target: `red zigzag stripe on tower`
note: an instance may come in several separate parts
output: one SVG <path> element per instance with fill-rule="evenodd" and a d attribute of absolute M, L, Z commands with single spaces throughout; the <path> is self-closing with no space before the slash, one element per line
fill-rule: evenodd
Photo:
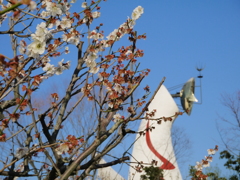
<path fill-rule="evenodd" d="M 162 166 L 159 167 L 159 168 L 167 170 L 170 170 L 175 169 L 175 166 L 165 158 L 157 152 L 157 150 L 153 147 L 150 137 L 150 132 L 148 129 L 146 132 L 146 141 L 149 148 L 154 154 L 155 155 L 163 162 Z M 149 120 L 147 124 L 147 130 L 149 127 Z"/>

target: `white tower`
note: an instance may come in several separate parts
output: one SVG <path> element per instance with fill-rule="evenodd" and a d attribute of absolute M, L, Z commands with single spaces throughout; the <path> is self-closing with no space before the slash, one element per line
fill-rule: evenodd
<path fill-rule="evenodd" d="M 164 170 L 164 176 L 165 180 L 182 180 L 181 174 L 177 164 L 172 143 L 171 138 L 171 131 L 172 125 L 176 117 L 173 117 L 179 110 L 175 102 L 170 94 L 163 84 L 150 104 L 148 108 L 150 112 L 156 110 L 154 118 L 167 117 L 172 117 L 172 121 L 161 121 L 161 124 L 157 124 L 157 121 L 146 120 L 142 120 L 138 131 L 142 131 L 149 127 L 156 127 L 151 131 L 147 131 L 145 135 L 140 137 L 134 145 L 132 155 L 134 158 L 131 159 L 131 162 L 137 162 L 135 161 L 146 163 L 150 163 L 154 160 L 158 161 L 157 166 L 158 167 Z M 140 180 L 140 177 L 143 173 L 136 172 L 136 170 L 130 167 L 129 180 Z M 138 138 L 139 136 L 135 137 Z M 135 166 L 134 164 L 131 165 Z"/>

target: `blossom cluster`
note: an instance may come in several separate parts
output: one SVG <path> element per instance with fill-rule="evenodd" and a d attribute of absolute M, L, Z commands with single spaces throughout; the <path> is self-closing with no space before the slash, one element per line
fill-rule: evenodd
<path fill-rule="evenodd" d="M 31 100 L 32 94 L 38 87 L 44 79 L 56 75 L 62 74 L 64 70 L 70 69 L 70 61 L 59 60 L 53 64 L 53 59 L 69 52 L 69 47 L 77 46 L 79 53 L 79 60 L 71 80 L 71 88 L 67 88 L 67 96 L 62 98 L 55 92 L 51 94 L 52 98 L 51 104 L 46 112 L 38 116 L 36 123 L 32 123 L 31 128 L 35 126 L 35 138 L 24 147 L 18 148 L 13 154 L 19 160 L 26 157 L 34 159 L 33 153 L 37 154 L 37 150 L 31 151 L 30 146 L 33 141 L 37 140 L 41 141 L 39 127 L 35 125 L 40 121 L 44 129 L 43 134 L 53 131 L 58 132 L 59 129 L 63 128 L 63 123 L 77 106 L 81 99 L 71 108 L 68 103 L 73 96 L 79 93 L 91 100 L 98 101 L 99 109 L 103 112 L 115 112 L 108 121 L 120 122 L 116 125 L 128 120 L 124 116 L 119 114 L 120 110 L 126 109 L 128 113 L 135 113 L 135 109 L 128 101 L 132 94 L 139 85 L 144 77 L 148 75 L 149 70 L 139 70 L 136 59 L 143 56 L 143 51 L 136 48 L 135 43 L 138 39 L 146 39 L 145 35 L 137 35 L 133 30 L 136 21 L 143 13 L 143 8 L 139 6 L 133 10 L 132 16 L 127 21 L 111 32 L 108 36 L 104 36 L 104 32 L 100 30 L 102 23 L 93 30 L 91 25 L 92 21 L 100 16 L 98 4 L 101 1 L 91 1 L 91 3 L 83 2 L 81 11 L 72 13 L 69 10 L 75 0 L 68 1 L 46 0 L 36 1 L 39 3 L 29 0 L 24 0 L 29 2 L 28 7 L 14 9 L 13 15 L 15 24 L 25 21 L 30 23 L 25 26 L 22 31 L 16 31 L 13 37 L 16 37 L 16 54 L 20 54 L 12 59 L 0 54 L 0 76 L 2 76 L 5 87 L 0 94 L 17 87 L 19 92 L 13 94 L 17 97 L 11 103 L 16 107 L 13 113 L 6 113 L 7 117 L 1 121 L 0 128 L 0 141 L 8 141 L 4 132 L 10 125 L 22 127 L 21 120 L 24 115 L 32 115 L 33 119 L 37 113 L 37 109 Z M 43 150 L 47 147 L 53 151 L 52 155 L 64 155 L 69 156 L 82 146 L 84 141 L 83 137 L 77 138 L 73 135 L 68 135 L 66 140 L 60 140 L 54 139 L 55 143 L 48 142 L 48 138 L 46 147 L 39 147 Z M 113 50 L 113 46 L 115 42 L 120 40 L 124 35 L 129 35 L 129 40 L 131 45 Z M 103 89 L 104 98 L 95 96 L 94 91 L 99 89 Z M 87 37 L 88 43 L 85 51 L 81 44 L 83 37 Z M 146 102 L 138 99 L 132 103 L 135 103 L 137 109 Z M 88 26 L 88 31 L 84 32 L 77 30 L 80 25 Z M 11 6 L 11 4 L 4 6 L 2 0 L 0 0 L 0 4 L 3 10 Z M 70 111 L 63 110 L 63 115 L 59 108 L 64 109 L 63 102 Z M 43 21 L 36 25 L 36 29 L 31 28 L 38 21 Z M 46 118 L 50 118 L 49 122 L 45 123 Z M 29 129 L 29 124 L 24 128 Z M 8 16 L 8 12 L 3 15 Z M 23 37 L 19 42 L 19 37 Z M 22 133 L 30 132 L 26 130 Z M 0 23 L 3 22 L 0 18 Z M 104 51 L 108 48 L 109 51 Z"/>
<path fill-rule="evenodd" d="M 106 47 L 111 47 L 115 41 L 119 41 L 123 36 L 131 32 L 131 31 L 136 23 L 136 21 L 143 13 L 143 8 L 140 6 L 138 6 L 138 7 L 134 9 L 132 15 L 132 19 L 130 19 L 128 18 L 126 22 L 121 25 L 120 26 L 118 29 L 116 29 L 107 36 L 105 41 L 104 38 L 103 34 L 94 30 L 89 33 L 88 38 L 94 40 L 94 48 L 93 52 L 89 55 L 85 61 L 88 68 L 89 66 L 90 70 L 90 71 L 88 72 L 96 74 L 99 70 L 100 69 L 96 67 L 96 60 L 98 57 L 97 53 L 100 52 L 104 51 Z"/>
<path fill-rule="evenodd" d="M 210 161 L 211 163 L 213 158 L 212 155 L 214 155 L 218 150 L 218 146 L 216 145 L 214 149 L 210 149 L 206 150 L 208 151 L 208 156 L 205 156 L 205 160 L 204 158 L 202 161 L 198 162 L 197 161 L 195 166 L 196 172 L 196 174 L 195 174 L 198 179 L 199 180 L 205 180 L 208 176 L 204 174 L 203 174 L 202 170 L 204 169 L 202 168 L 209 167 L 210 165 Z"/>

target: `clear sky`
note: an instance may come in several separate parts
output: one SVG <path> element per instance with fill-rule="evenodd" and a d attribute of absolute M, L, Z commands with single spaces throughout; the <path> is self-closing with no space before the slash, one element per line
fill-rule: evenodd
<path fill-rule="evenodd" d="M 206 68 L 201 72 L 204 77 L 202 80 L 203 97 L 203 101 L 202 105 L 195 105 L 192 112 L 191 116 L 186 115 L 177 118 L 175 125 L 184 128 L 187 135 L 192 142 L 191 155 L 185 166 L 180 167 L 184 178 L 188 173 L 188 165 L 195 165 L 196 161 L 200 161 L 207 153 L 207 149 L 212 148 L 218 144 L 221 152 L 223 146 L 216 128 L 216 121 L 219 117 L 218 114 L 228 117 L 228 113 L 224 107 L 220 104 L 221 94 L 226 93 L 233 93 L 240 89 L 240 75 L 239 71 L 240 65 L 240 0 L 184 0 L 180 1 L 154 0 L 109 0 L 101 4 L 101 17 L 96 21 L 104 23 L 103 28 L 106 36 L 126 20 L 127 16 L 131 16 L 132 10 L 140 4 L 144 9 L 144 14 L 137 21 L 135 28 L 139 34 L 146 33 L 148 39 L 139 41 L 138 47 L 144 50 L 145 54 L 141 61 L 141 69 L 150 68 L 152 73 L 143 81 L 143 87 L 148 83 L 153 93 L 163 76 L 166 76 L 165 86 L 169 88 L 185 82 L 192 77 L 196 77 L 198 73 L 195 68 L 199 64 Z M 211 165 L 222 164 L 219 160 L 219 154 L 217 152 Z M 78 0 L 74 7 L 76 10 L 80 8 L 82 1 Z M 3 53 L 5 44 L 0 43 L 1 48 L 0 53 Z M 200 100 L 200 96 L 197 90 L 196 97 Z M 74 53 L 73 58 L 77 57 Z M 197 86 L 199 81 L 196 81 Z"/>
<path fill-rule="evenodd" d="M 141 68 L 151 68 L 151 73 L 143 83 L 149 85 L 153 92 L 164 75 L 166 77 L 165 86 L 168 88 L 183 83 L 192 77 L 196 77 L 198 73 L 195 68 L 198 64 L 206 67 L 202 72 L 204 77 L 202 80 L 202 95 L 203 101 L 202 105 L 195 105 L 192 112 L 191 116 L 183 115 L 176 120 L 175 125 L 184 128 L 187 135 L 192 142 L 191 155 L 184 167 L 180 167 L 184 178 L 188 173 L 188 165 L 195 165 L 196 161 L 200 161 L 207 153 L 207 149 L 212 148 L 218 144 L 221 152 L 224 148 L 216 128 L 216 121 L 219 117 L 218 114 L 224 116 L 228 115 L 227 109 L 220 104 L 221 94 L 228 93 L 233 93 L 239 90 L 240 84 L 239 78 L 240 58 L 240 1 L 205 0 L 163 1 L 130 0 L 112 1 L 110 0 L 102 4 L 102 16 L 104 23 L 104 28 L 108 27 L 110 32 L 120 24 L 125 21 L 126 16 L 130 16 L 133 9 L 140 4 L 144 9 L 144 13 L 138 21 L 135 28 L 140 33 L 147 33 L 147 39 L 138 44 L 139 48 L 144 49 L 145 55 L 141 61 Z M 219 153 L 214 156 L 213 166 L 219 164 L 221 169 L 225 169 L 219 159 Z M 200 100 L 200 96 L 197 89 L 196 96 Z M 197 86 L 200 81 L 196 81 Z"/>

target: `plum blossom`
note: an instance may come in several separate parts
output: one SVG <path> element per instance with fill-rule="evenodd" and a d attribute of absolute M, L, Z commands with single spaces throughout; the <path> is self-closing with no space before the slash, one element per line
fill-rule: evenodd
<path fill-rule="evenodd" d="M 98 57 L 99 56 L 95 53 L 90 53 L 87 57 L 87 59 L 92 60 L 92 61 L 97 59 Z"/>
<path fill-rule="evenodd" d="M 128 29 L 132 29 L 134 27 L 135 23 L 135 20 L 137 19 L 132 18 L 134 19 L 130 19 L 128 18 L 127 22 L 126 22 L 121 25 L 120 26 L 118 29 L 116 29 L 112 32 L 106 37 L 108 41 L 109 40 L 117 41 L 121 38 L 126 34 Z M 139 18 L 141 14 L 140 12 L 141 12 L 138 8 L 138 7 L 133 10 L 137 12 L 135 13 L 138 13 L 139 17 L 137 18 Z M 109 46 L 107 45 L 107 43 L 105 47 Z"/>
<path fill-rule="evenodd" d="M 38 26 L 37 26 L 35 34 L 31 34 L 32 39 L 35 41 L 37 40 L 42 42 L 45 41 L 49 41 L 47 40 L 52 39 L 53 35 L 52 34 L 52 30 L 48 31 L 48 29 L 46 27 L 46 23 L 44 22 L 40 23 L 42 24 L 38 24 Z"/>
<path fill-rule="evenodd" d="M 43 36 L 48 33 L 48 31 L 46 27 L 46 23 L 45 22 L 41 22 L 43 23 L 37 25 L 36 30 L 36 32 L 35 33 L 40 36 L 40 35 L 44 35 Z"/>
<path fill-rule="evenodd" d="M 46 11 L 42 11 L 41 13 L 41 17 L 46 18 L 44 17 L 50 16 L 50 12 Z"/>
<path fill-rule="evenodd" d="M 93 18 L 97 18 L 100 17 L 100 12 L 96 11 L 94 12 L 92 12 L 92 16 Z"/>
<path fill-rule="evenodd" d="M 100 39 L 103 39 L 103 34 L 95 32 L 97 31 L 95 30 L 94 30 L 90 32 L 88 37 L 87 38 L 96 40 Z"/>
<path fill-rule="evenodd" d="M 60 155 L 61 155 L 67 152 L 68 150 L 69 152 L 69 148 L 68 144 L 64 143 L 61 143 L 63 144 L 59 144 L 61 145 L 57 148 L 56 149 L 57 154 Z"/>
<path fill-rule="evenodd" d="M 95 74 L 99 71 L 100 68 L 95 66 L 95 67 L 90 68 L 89 72 Z"/>
<path fill-rule="evenodd" d="M 121 33 L 124 33 L 122 34 L 126 33 L 126 30 L 131 29 L 133 28 L 136 23 L 136 21 L 128 18 L 127 20 L 128 21 L 120 25 L 119 29 Z"/>
<path fill-rule="evenodd" d="M 35 1 L 30 1 L 29 9 L 32 11 L 36 9 L 37 5 Z"/>
<path fill-rule="evenodd" d="M 205 156 L 205 159 L 210 162 L 212 162 L 212 159 L 214 159 L 210 156 Z"/>
<path fill-rule="evenodd" d="M 210 165 L 209 161 L 205 160 L 202 160 L 202 166 L 205 167 L 209 167 Z"/>
<path fill-rule="evenodd" d="M 114 120 L 113 120 L 115 123 L 122 119 L 121 115 L 118 113 L 113 116 Z"/>
<path fill-rule="evenodd" d="M 69 10 L 71 6 L 67 1 L 63 1 L 63 4 L 61 6 L 62 14 L 65 14 L 66 16 L 70 16 L 70 14 Z"/>
<path fill-rule="evenodd" d="M 44 64 L 50 62 L 50 59 L 48 57 L 44 56 L 41 60 L 42 64 Z"/>
<path fill-rule="evenodd" d="M 58 4 L 50 2 L 46 2 L 46 7 L 47 5 L 46 9 L 50 14 L 52 16 L 61 15 L 63 13 L 62 10 L 62 5 L 60 4 Z"/>
<path fill-rule="evenodd" d="M 28 46 L 28 50 L 31 51 L 30 56 L 31 57 L 35 57 L 35 55 L 42 54 L 44 53 L 46 45 L 46 43 L 38 40 L 37 40 L 33 42 Z"/>
<path fill-rule="evenodd" d="M 62 37 L 63 41 L 65 41 L 72 44 L 78 45 L 80 40 L 80 36 L 79 35 L 75 33 L 73 29 L 72 28 L 69 34 L 63 34 Z"/>
<path fill-rule="evenodd" d="M 196 162 L 195 169 L 199 170 L 197 171 L 202 171 L 203 168 L 202 163 Z"/>
<path fill-rule="evenodd" d="M 63 70 L 69 69 L 70 67 L 70 61 L 68 61 L 65 63 L 63 63 L 64 59 L 63 59 L 59 62 L 58 63 L 58 68 L 57 66 L 55 74 L 58 75 L 62 74 Z"/>
<path fill-rule="evenodd" d="M 92 68 L 96 67 L 97 63 L 95 61 L 98 57 L 98 55 L 97 54 L 92 52 L 92 53 L 89 54 L 85 60 L 86 66 L 90 68 L 91 69 L 93 69 L 89 71 L 94 72 L 98 71 L 98 69 L 93 70 L 95 69 Z"/>
<path fill-rule="evenodd" d="M 96 60 L 86 59 L 85 62 L 87 67 L 92 68 L 96 66 L 97 65 L 95 61 Z"/>
<path fill-rule="evenodd" d="M 61 28 L 64 29 L 72 27 L 71 26 L 71 20 L 69 19 L 65 16 L 63 18 L 62 16 L 62 21 L 60 23 Z"/>
<path fill-rule="evenodd" d="M 106 37 L 108 40 L 112 40 L 116 41 L 120 39 L 120 38 L 117 37 L 117 32 L 120 30 L 116 29 L 112 32 Z"/>
<path fill-rule="evenodd" d="M 122 92 L 122 88 L 120 84 L 116 83 L 113 89 L 117 92 L 120 93 Z"/>
<path fill-rule="evenodd" d="M 83 2 L 81 6 L 82 8 L 86 8 L 87 6 L 87 2 Z"/>
<path fill-rule="evenodd" d="M 55 66 L 51 64 L 46 61 L 47 62 L 43 68 L 43 72 L 44 70 L 48 76 L 51 76 L 55 74 L 58 75 L 62 74 L 64 70 L 69 69 L 70 67 L 70 61 L 68 61 L 65 63 L 63 63 L 64 59 L 62 59 L 59 63 L 58 61 L 58 65 L 56 68 Z"/>
<path fill-rule="evenodd" d="M 43 71 L 46 71 L 47 75 L 51 75 L 55 74 L 56 70 L 56 69 L 53 64 L 52 66 L 50 63 L 46 63 L 44 67 L 43 66 Z"/>
<path fill-rule="evenodd" d="M 207 150 L 209 155 L 213 155 L 217 152 L 213 149 L 209 149 Z"/>
<path fill-rule="evenodd" d="M 135 20 L 139 19 L 139 18 L 143 13 L 143 8 L 140 6 L 139 6 L 135 8 L 132 13 L 132 16 L 131 16 L 133 20 Z"/>

